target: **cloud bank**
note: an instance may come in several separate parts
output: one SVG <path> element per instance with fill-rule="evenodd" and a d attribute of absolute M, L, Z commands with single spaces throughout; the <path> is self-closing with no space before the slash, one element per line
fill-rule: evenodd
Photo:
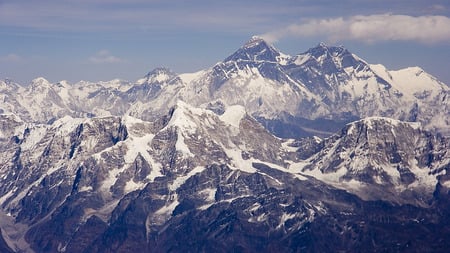
<path fill-rule="evenodd" d="M 419 16 L 417 17 L 404 15 L 382 14 L 383 15 L 353 16 L 346 18 L 342 17 L 327 19 L 310 19 L 303 23 L 290 25 L 284 28 L 260 35 L 269 41 L 274 42 L 286 37 L 307 37 L 324 36 L 329 42 L 346 41 L 352 40 L 372 43 L 386 41 L 416 41 L 421 43 L 430 44 L 442 42 L 450 42 L 450 18 L 443 16 Z"/>

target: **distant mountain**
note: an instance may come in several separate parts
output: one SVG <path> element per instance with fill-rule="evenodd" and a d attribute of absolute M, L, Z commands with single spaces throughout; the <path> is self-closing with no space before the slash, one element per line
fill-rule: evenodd
<path fill-rule="evenodd" d="M 450 244 L 447 239 L 450 235 L 450 152 L 448 87 L 417 67 L 388 72 L 382 65 L 370 65 L 344 48 L 322 44 L 296 56 L 285 55 L 259 37 L 253 37 L 232 55 L 210 68 L 196 73 L 176 74 L 166 68 L 157 68 L 135 82 L 116 80 L 95 83 L 83 81 L 73 84 L 63 81 L 53 84 L 40 77 L 25 86 L 6 80 L 0 83 L 0 251 L 13 252 L 366 252 L 447 252 Z"/>
<path fill-rule="evenodd" d="M 71 85 L 66 82 L 51 84 L 43 78 L 36 79 L 28 86 L 16 89 L 17 84 L 2 82 L 1 86 L 8 96 L 0 107 L 2 111 L 16 114 L 24 120 L 43 123 L 69 115 L 73 117 L 96 116 L 122 116 L 128 114 L 141 119 L 148 120 L 162 115 L 178 101 L 182 100 L 197 107 L 206 108 L 212 104 L 221 104 L 225 106 L 238 104 L 244 106 L 249 113 L 279 136 L 289 137 L 313 135 L 328 136 L 342 127 L 348 122 L 365 117 L 380 116 L 421 123 L 428 129 L 433 129 L 448 134 L 450 127 L 448 113 L 450 104 L 449 99 L 450 88 L 418 67 L 391 72 L 381 65 L 371 65 L 342 47 L 328 46 L 322 43 L 302 54 L 293 56 L 285 55 L 259 37 L 254 37 L 233 54 L 210 68 L 196 73 L 178 75 L 165 68 L 155 69 L 143 78 L 134 83 L 115 80 L 97 83 L 81 82 Z M 324 125 L 323 120 L 330 122 Z M 280 124 L 284 126 L 281 132 Z"/>

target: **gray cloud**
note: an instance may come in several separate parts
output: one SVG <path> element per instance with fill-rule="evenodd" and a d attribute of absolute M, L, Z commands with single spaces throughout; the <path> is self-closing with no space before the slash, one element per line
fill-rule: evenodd
<path fill-rule="evenodd" d="M 326 19 L 311 19 L 299 24 L 293 24 L 278 30 L 273 31 L 262 35 L 266 39 L 273 42 L 286 37 L 312 37 L 316 36 L 321 37 L 325 37 L 329 42 L 347 41 L 351 40 L 372 43 L 383 41 L 415 41 L 428 44 L 450 41 L 450 18 L 443 16 L 412 16 L 404 15 L 382 14 L 383 15 L 353 16 L 346 18 L 342 17 Z"/>

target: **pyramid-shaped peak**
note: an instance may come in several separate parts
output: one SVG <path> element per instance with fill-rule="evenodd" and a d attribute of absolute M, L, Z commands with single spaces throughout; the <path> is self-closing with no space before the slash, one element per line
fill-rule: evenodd
<path fill-rule="evenodd" d="M 250 40 L 249 40 L 239 49 L 232 55 L 225 59 L 225 62 L 230 61 L 237 61 L 241 60 L 248 61 L 264 61 L 277 62 L 283 54 L 278 50 L 270 44 L 265 41 L 262 37 L 256 36 L 252 36 Z"/>
<path fill-rule="evenodd" d="M 262 37 L 258 36 L 254 35 L 256 36 L 252 36 L 250 40 L 249 40 L 244 44 L 243 48 L 247 48 L 246 49 L 258 46 L 262 44 L 263 46 L 272 47 L 270 44 L 265 41 Z"/>
<path fill-rule="evenodd" d="M 158 67 L 150 71 L 147 75 L 148 76 L 163 74 L 174 74 L 169 68 L 165 67 Z"/>
<path fill-rule="evenodd" d="M 49 81 L 43 77 L 38 77 L 34 79 L 33 78 L 32 83 L 49 83 Z"/>
<path fill-rule="evenodd" d="M 50 87 L 51 85 L 51 84 L 48 80 L 43 77 L 39 77 L 34 79 L 31 82 L 31 86 Z"/>
<path fill-rule="evenodd" d="M 146 81 L 149 83 L 159 83 L 166 82 L 172 79 L 176 74 L 168 68 L 164 67 L 158 67 L 149 72 L 145 77 Z"/>

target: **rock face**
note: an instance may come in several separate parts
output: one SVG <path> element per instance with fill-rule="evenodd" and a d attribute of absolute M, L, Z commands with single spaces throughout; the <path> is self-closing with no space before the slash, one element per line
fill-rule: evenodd
<path fill-rule="evenodd" d="M 1 166 L 1 209 L 19 224 L 26 224 L 22 236 L 29 246 L 9 241 L 10 248 L 54 252 L 128 252 L 133 250 L 154 252 L 217 251 L 324 251 L 347 250 L 373 251 L 397 248 L 402 251 L 414 246 L 419 250 L 446 249 L 439 238 L 447 234 L 447 205 L 449 188 L 447 169 L 450 165 L 449 140 L 422 130 L 418 125 L 385 118 L 369 118 L 349 124 L 340 132 L 327 139 L 284 140 L 273 136 L 240 106 L 229 107 L 220 115 L 206 109 L 196 108 L 180 101 L 167 115 L 154 122 L 143 121 L 129 116 L 83 119 L 63 118 L 50 125 L 28 125 L 5 117 L 3 126 L 15 127 L 13 139 L 3 139 L 2 157 L 9 162 Z M 420 232 L 415 239 L 393 231 L 400 226 L 403 231 Z M 4 232 L 10 239 L 13 232 L 10 228 Z M 430 228 L 437 233 L 433 237 L 427 233 Z"/>
<path fill-rule="evenodd" d="M 420 128 L 419 124 L 403 122 L 387 118 L 371 117 L 349 124 L 339 133 L 324 141 L 322 150 L 306 160 L 311 163 L 304 167 L 304 173 L 320 178 L 335 186 L 350 190 L 364 199 L 385 199 L 395 203 L 422 205 L 426 206 L 432 195 L 440 178 L 446 175 L 450 164 L 449 139 L 439 136 L 434 136 Z"/>
<path fill-rule="evenodd" d="M 178 75 L 165 68 L 156 69 L 135 83 L 117 81 L 96 83 L 82 82 L 72 85 L 65 82 L 51 84 L 39 77 L 27 88 L 9 81 L 0 83 L 2 100 L 0 122 L 0 252 L 349 252 L 446 252 L 450 246 L 447 239 L 450 235 L 450 138 L 432 130 L 448 128 L 448 88 L 416 68 L 394 72 L 383 70 L 382 66 L 369 65 L 342 47 L 319 46 L 297 56 L 285 55 L 256 36 L 235 53 L 210 69 L 193 74 Z M 273 135 L 282 131 L 286 135 L 321 133 L 325 135 L 340 125 L 344 127 L 325 138 L 314 137 L 285 139 Z M 346 124 L 350 119 L 366 117 Z M 407 90 L 405 82 L 412 83 Z"/>

